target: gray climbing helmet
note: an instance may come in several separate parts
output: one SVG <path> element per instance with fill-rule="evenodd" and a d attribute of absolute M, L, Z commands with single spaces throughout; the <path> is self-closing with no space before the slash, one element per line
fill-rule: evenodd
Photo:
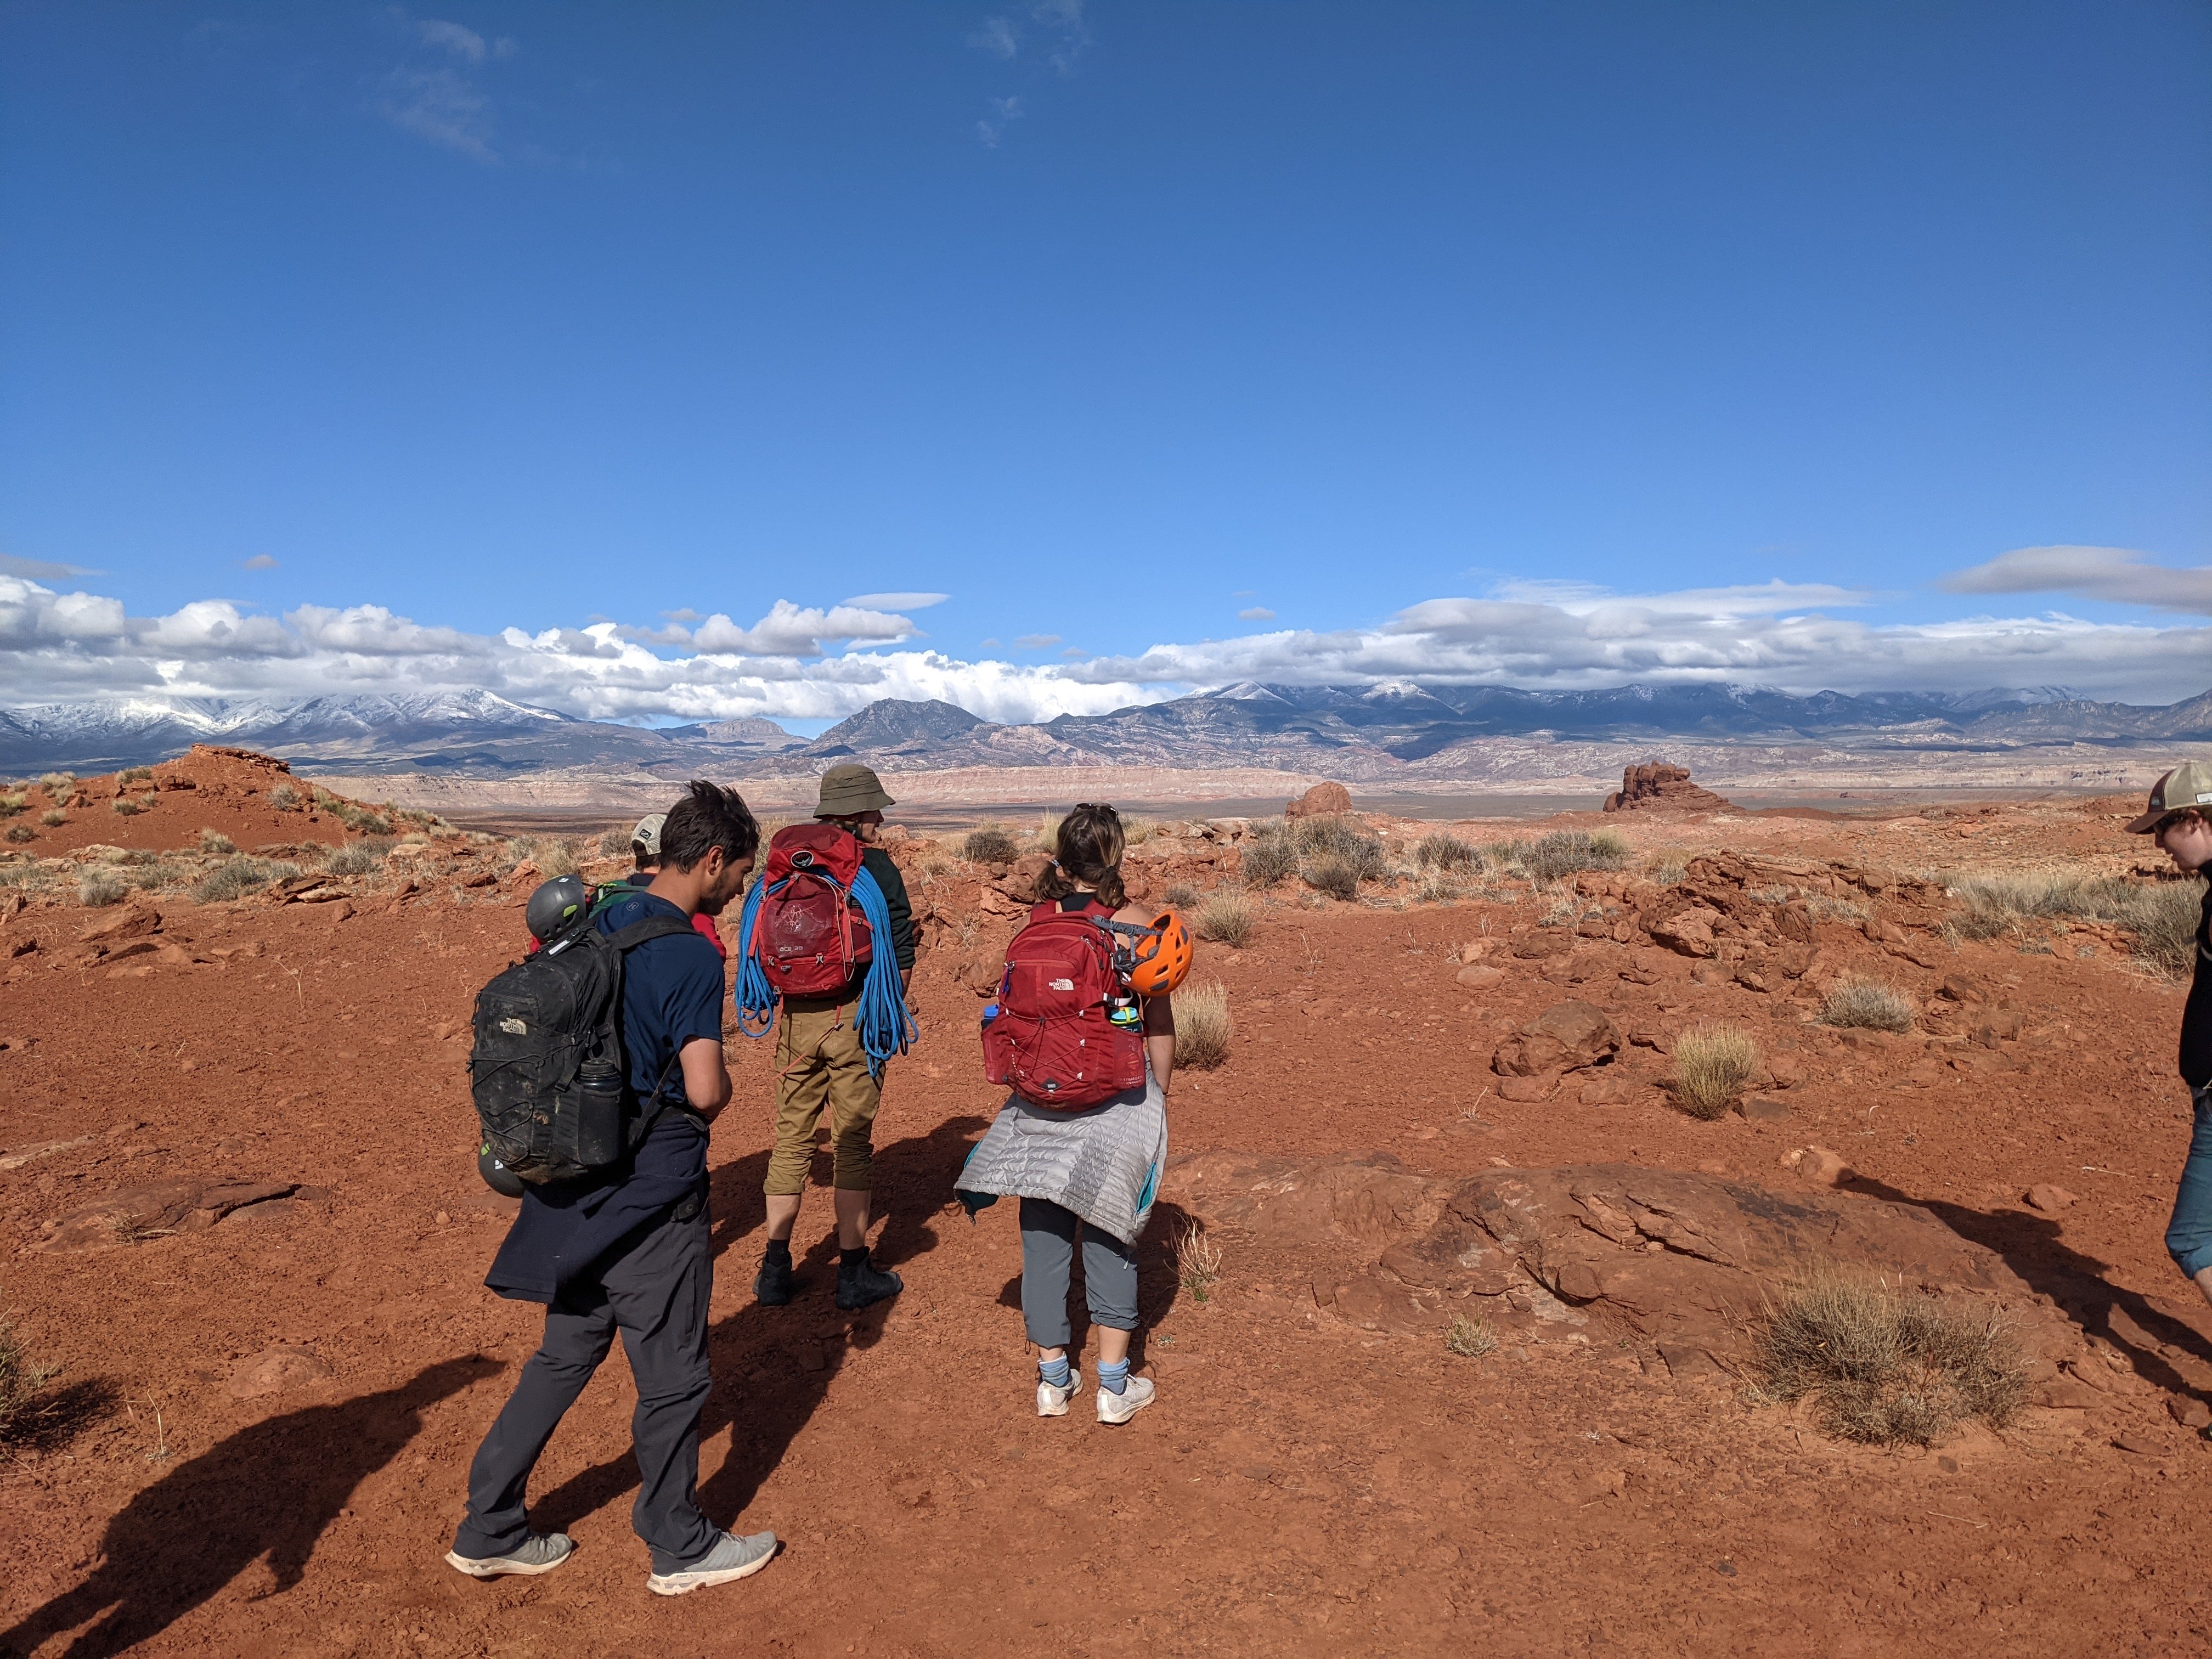
<path fill-rule="evenodd" d="M 549 944 L 575 925 L 585 915 L 589 904 L 589 891 L 580 878 L 573 874 L 558 877 L 542 883 L 532 893 L 526 905 L 526 920 L 531 935 L 543 944 Z"/>

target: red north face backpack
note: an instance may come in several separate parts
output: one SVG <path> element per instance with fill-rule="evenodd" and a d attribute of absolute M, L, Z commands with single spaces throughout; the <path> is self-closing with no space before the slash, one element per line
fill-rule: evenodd
<path fill-rule="evenodd" d="M 774 992 L 784 996 L 841 995 L 872 960 L 872 932 L 851 899 L 851 888 L 861 866 L 863 847 L 855 836 L 832 823 L 817 822 L 786 827 L 772 837 L 763 878 L 765 886 L 751 942 Z"/>
<path fill-rule="evenodd" d="M 1129 996 L 1114 966 L 1113 937 L 1098 922 L 1111 918 L 1112 909 L 1094 901 L 1080 911 L 1063 912 L 1054 901 L 1033 907 L 1029 922 L 1009 945 L 995 1014 L 982 1029 L 987 1081 L 1009 1087 L 1024 1100 L 1040 1107 L 1073 1110 L 1095 1106 L 1146 1083 L 1145 1054 L 1141 1026 L 1114 1023 L 1109 1000 Z"/>

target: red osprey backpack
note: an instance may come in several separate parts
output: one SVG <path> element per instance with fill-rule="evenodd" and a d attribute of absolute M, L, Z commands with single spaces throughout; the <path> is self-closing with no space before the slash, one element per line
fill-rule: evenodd
<path fill-rule="evenodd" d="M 1146 1083 L 1142 1026 L 1131 1018 L 1134 1005 L 1115 968 L 1113 937 L 1099 924 L 1114 912 L 1094 901 L 1080 911 L 1061 911 L 1055 901 L 1033 907 L 1029 922 L 1010 944 L 995 1015 L 989 1017 L 981 1034 L 988 1082 L 1005 1085 L 1035 1106 L 1068 1110 L 1093 1107 Z M 1114 1019 L 1117 1002 L 1126 1024 Z"/>
<path fill-rule="evenodd" d="M 818 822 L 786 827 L 773 836 L 763 878 L 765 886 L 751 942 L 773 989 L 782 996 L 842 996 L 855 976 L 866 969 L 872 957 L 872 932 L 850 898 L 852 884 L 861 866 L 862 846 L 856 837 L 834 824 Z"/>

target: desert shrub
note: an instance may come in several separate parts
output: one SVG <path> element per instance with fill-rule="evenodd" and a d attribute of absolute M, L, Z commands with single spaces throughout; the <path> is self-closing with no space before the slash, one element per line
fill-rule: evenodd
<path fill-rule="evenodd" d="M 1865 921 L 1867 913 L 1863 906 L 1852 900 L 1821 895 L 1808 895 L 1807 900 L 1808 912 L 1816 919 L 1856 923 Z"/>
<path fill-rule="evenodd" d="M 1352 865 L 1340 856 L 1330 854 L 1307 860 L 1302 868 L 1302 878 L 1310 887 L 1346 902 L 1357 900 L 1360 877 Z"/>
<path fill-rule="evenodd" d="M 1189 908 L 1197 905 L 1200 898 L 1200 890 L 1189 884 L 1178 882 L 1170 884 L 1165 890 L 1164 902 L 1170 908 L 1180 909 Z"/>
<path fill-rule="evenodd" d="M 27 796 L 21 791 L 0 792 L 0 818 L 12 817 L 24 811 L 27 804 Z"/>
<path fill-rule="evenodd" d="M 1321 815 L 1294 820 L 1291 832 L 1294 844 L 1302 854 L 1341 857 L 1361 867 L 1379 872 L 1384 863 L 1382 844 L 1378 839 L 1368 834 L 1358 819 L 1345 815 Z"/>
<path fill-rule="evenodd" d="M 331 850 L 324 861 L 324 869 L 329 873 L 343 876 L 364 875 L 378 868 L 388 855 L 392 844 L 386 838 L 371 836 L 345 843 Z"/>
<path fill-rule="evenodd" d="M 125 879 L 130 886 L 139 890 L 158 890 L 179 884 L 189 878 L 191 872 L 166 859 L 156 859 L 151 861 L 132 866 Z"/>
<path fill-rule="evenodd" d="M 1142 844 L 1153 837 L 1158 831 L 1158 822 L 1151 818 L 1129 817 L 1123 819 L 1125 846 L 1133 847 Z"/>
<path fill-rule="evenodd" d="M 76 781 L 74 775 L 64 771 L 55 771 L 43 775 L 39 781 L 40 786 L 51 798 L 58 800 L 73 789 Z"/>
<path fill-rule="evenodd" d="M 1479 1317 L 1455 1316 L 1445 1337 L 1445 1347 L 1453 1354 L 1468 1358 L 1481 1358 L 1495 1351 L 1498 1346 L 1496 1336 L 1486 1321 Z"/>
<path fill-rule="evenodd" d="M 69 822 L 66 813 L 58 808 L 50 808 L 40 814 L 40 823 L 47 828 L 61 827 Z"/>
<path fill-rule="evenodd" d="M 153 769 L 149 766 L 139 766 L 124 769 L 116 775 L 119 783 L 130 783 L 150 781 L 154 775 Z"/>
<path fill-rule="evenodd" d="M 1233 1031 L 1226 988 L 1217 982 L 1201 986 L 1186 985 L 1172 993 L 1171 1007 L 1176 1026 L 1174 1063 L 1178 1068 L 1209 1070 L 1224 1063 L 1229 1055 Z"/>
<path fill-rule="evenodd" d="M 1200 937 L 1236 948 L 1248 942 L 1261 910 L 1255 901 L 1231 889 L 1214 892 L 1195 912 L 1194 925 Z"/>
<path fill-rule="evenodd" d="M 299 873 L 296 866 L 288 863 L 265 860 L 240 854 L 230 857 L 207 874 L 194 889 L 194 896 L 199 902 L 216 902 L 234 899 L 268 884 L 270 881 L 286 878 Z"/>
<path fill-rule="evenodd" d="M 1423 837 L 1415 848 L 1416 863 L 1423 869 L 1448 872 L 1479 868 L 1483 861 L 1480 849 L 1459 837 L 1446 832 L 1433 832 Z"/>
<path fill-rule="evenodd" d="M 1928 1297 L 1902 1295 L 1881 1284 L 1824 1273 L 1789 1285 L 1762 1322 L 1759 1358 L 1767 1393 L 1792 1403 L 1809 1394 L 1817 1396 L 1826 1427 L 1844 1437 L 1864 1443 L 1927 1444 L 1963 1418 L 1978 1417 L 1996 1428 L 2006 1425 L 2024 1399 L 2027 1380 L 2020 1352 L 1997 1316 L 1963 1313 Z"/>
<path fill-rule="evenodd" d="M 110 869 L 94 868 L 87 871 L 80 877 L 77 888 L 79 902 L 87 907 L 98 908 L 117 903 L 125 897 L 130 890 L 128 882 Z"/>
<path fill-rule="evenodd" d="M 138 815 L 143 810 L 138 802 L 127 799 L 118 799 L 112 802 L 112 810 L 118 816 L 130 817 Z"/>
<path fill-rule="evenodd" d="M 1545 883 L 1585 870 L 1608 871 L 1625 867 L 1631 852 L 1626 842 L 1614 831 L 1601 830 L 1595 832 L 1553 831 L 1527 845 L 1519 860 L 1533 878 Z"/>
<path fill-rule="evenodd" d="M 1186 1220 L 1174 1235 L 1179 1282 L 1195 1304 L 1207 1304 L 1219 1276 L 1223 1256 L 1221 1248 L 1208 1238 L 1200 1224 L 1194 1220 Z"/>
<path fill-rule="evenodd" d="M 1759 1070 L 1760 1056 L 1756 1042 L 1739 1027 L 1702 1023 L 1682 1032 L 1674 1043 L 1673 1090 L 1684 1109 L 1693 1116 L 1711 1121 L 1724 1115 L 1747 1082 Z"/>
<path fill-rule="evenodd" d="M 541 842 L 536 858 L 541 872 L 549 878 L 575 874 L 579 866 L 574 847 L 567 840 L 548 839 Z"/>
<path fill-rule="evenodd" d="M 301 792 L 290 782 L 279 782 L 270 790 L 269 799 L 272 807 L 280 811 L 291 811 L 300 809 L 302 798 Z"/>
<path fill-rule="evenodd" d="M 198 851 L 209 854 L 228 854 L 235 850 L 234 844 L 228 836 L 210 828 L 204 828 L 198 831 Z"/>
<path fill-rule="evenodd" d="M 1861 1028 L 1899 1032 L 1911 1030 L 1915 1016 L 1914 1004 L 1902 993 L 1878 981 L 1854 976 L 1839 982 L 1827 993 L 1820 1018 L 1831 1026 Z"/>
<path fill-rule="evenodd" d="M 599 855 L 605 857 L 620 857 L 628 855 L 631 846 L 632 827 L 617 826 L 602 832 L 596 843 Z"/>
<path fill-rule="evenodd" d="M 1059 832 L 1062 820 L 1061 815 L 1049 811 L 1042 813 L 1034 833 L 1034 839 L 1038 848 L 1048 853 L 1055 852 Z M 1124 823 L 1125 846 L 1128 842 L 1127 826 Z"/>
<path fill-rule="evenodd" d="M 1279 825 L 1262 830 L 1242 851 L 1239 875 L 1247 887 L 1263 888 L 1274 884 L 1297 868 L 1297 854 L 1286 832 Z"/>
<path fill-rule="evenodd" d="M 1000 828 L 990 827 L 970 832 L 963 843 L 963 854 L 969 862 L 993 865 L 1011 864 L 1018 857 L 1018 850 L 1012 836 Z"/>
<path fill-rule="evenodd" d="M 1654 883 L 1660 885 L 1677 885 L 1686 873 L 1687 857 L 1680 849 L 1663 849 L 1654 856 L 1646 866 L 1646 872 Z"/>
<path fill-rule="evenodd" d="M 2191 942 L 2200 911 L 2203 889 L 2194 881 L 2143 882 L 2077 869 L 2059 868 L 2029 872 L 1953 873 L 1943 879 L 1947 890 L 1962 907 L 1948 926 L 1960 938 L 1981 940 L 2021 929 L 2028 922 L 2097 921 L 2118 926 L 2136 933 L 2140 957 L 2159 972 L 2177 977 L 2188 972 L 2193 952 Z"/>
<path fill-rule="evenodd" d="M 25 843 L 35 839 L 36 832 L 30 825 L 24 823 L 11 824 L 6 833 L 6 839 L 12 843 Z"/>

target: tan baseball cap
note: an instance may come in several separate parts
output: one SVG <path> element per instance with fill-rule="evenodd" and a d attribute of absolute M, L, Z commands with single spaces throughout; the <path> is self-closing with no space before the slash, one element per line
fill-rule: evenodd
<path fill-rule="evenodd" d="M 631 841 L 634 847 L 641 847 L 647 854 L 657 858 L 660 852 L 660 835 L 667 816 L 664 811 L 646 815 L 638 822 L 632 833 Z"/>
<path fill-rule="evenodd" d="M 2151 790 L 2146 811 L 2125 826 L 2129 833 L 2148 833 L 2154 830 L 2173 812 L 2193 806 L 2212 809 L 2212 763 L 2194 761 L 2183 763 L 2163 775 Z"/>
<path fill-rule="evenodd" d="M 817 818 L 854 816 L 889 808 L 895 804 L 872 769 L 857 763 L 843 763 L 828 769 L 821 776 L 819 801 L 815 815 Z"/>

